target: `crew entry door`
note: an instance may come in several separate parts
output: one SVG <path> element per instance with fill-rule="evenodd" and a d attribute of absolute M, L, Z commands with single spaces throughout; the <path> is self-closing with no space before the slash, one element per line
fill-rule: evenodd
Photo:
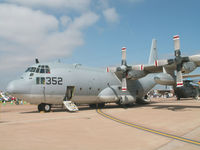
<path fill-rule="evenodd" d="M 65 95 L 64 100 L 65 101 L 70 101 L 74 95 L 75 90 L 75 86 L 67 86 Z"/>

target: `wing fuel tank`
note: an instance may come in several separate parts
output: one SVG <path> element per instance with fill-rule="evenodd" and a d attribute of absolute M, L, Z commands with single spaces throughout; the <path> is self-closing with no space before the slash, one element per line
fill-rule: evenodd
<path fill-rule="evenodd" d="M 158 75 L 154 77 L 154 79 L 157 84 L 164 85 L 174 85 L 175 84 L 175 80 L 174 79 L 170 74 L 165 73 L 162 73 L 158 74 Z"/>

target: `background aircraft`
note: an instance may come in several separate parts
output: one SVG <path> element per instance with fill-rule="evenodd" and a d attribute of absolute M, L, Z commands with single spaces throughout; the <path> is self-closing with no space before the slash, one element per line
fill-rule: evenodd
<path fill-rule="evenodd" d="M 199 95 L 198 87 L 193 85 L 187 81 L 183 81 L 183 78 L 190 77 L 196 77 L 200 75 L 184 75 L 183 77 L 182 73 L 189 73 L 196 69 L 200 64 L 200 55 L 195 55 L 187 57 L 183 57 L 181 56 L 180 45 L 180 40 L 178 35 L 177 35 L 175 36 L 174 37 L 174 43 L 175 55 L 175 59 L 161 60 L 155 62 L 156 64 L 160 62 L 163 65 L 162 70 L 163 68 L 163 73 L 158 74 L 154 79 L 157 84 L 165 85 L 169 85 L 173 86 L 174 91 L 176 96 L 178 100 L 181 98 L 193 97 L 197 99 L 197 98 Z"/>
<path fill-rule="evenodd" d="M 183 86 L 182 75 L 182 71 L 184 73 L 193 71 L 200 63 L 199 59 L 200 55 L 196 55 L 187 57 L 181 57 L 180 52 L 179 36 L 174 36 L 175 46 L 175 59 L 163 60 L 157 60 L 156 40 L 153 40 L 149 60 L 149 64 L 145 65 L 138 65 L 128 66 L 126 60 L 126 48 L 122 47 L 122 59 L 121 66 L 117 67 L 108 67 L 106 70 L 86 67 L 84 67 L 78 64 L 74 65 L 68 65 L 57 62 L 58 63 L 39 63 L 38 59 L 36 59 L 36 63 L 27 69 L 20 79 L 10 82 L 7 88 L 7 91 L 16 97 L 23 99 L 33 104 L 38 104 L 38 111 L 42 111 L 50 112 L 51 107 L 64 106 L 70 111 L 77 111 L 78 109 L 75 104 L 89 104 L 91 108 L 102 107 L 107 103 L 116 103 L 122 105 L 132 104 L 136 102 L 145 102 L 145 95 L 157 84 L 167 85 L 176 83 L 178 88 L 179 87 Z M 175 76 L 174 71 L 176 71 L 176 79 Z"/>

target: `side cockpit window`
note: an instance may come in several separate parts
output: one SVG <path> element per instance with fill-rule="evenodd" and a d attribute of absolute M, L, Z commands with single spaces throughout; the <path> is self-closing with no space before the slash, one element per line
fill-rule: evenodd
<path fill-rule="evenodd" d="M 35 72 L 36 68 L 37 67 L 30 67 L 24 72 Z"/>
<path fill-rule="evenodd" d="M 41 74 L 46 73 L 50 73 L 50 69 L 48 65 L 40 65 L 36 68 L 37 67 L 30 67 L 24 72 L 30 72 L 43 73 Z"/>

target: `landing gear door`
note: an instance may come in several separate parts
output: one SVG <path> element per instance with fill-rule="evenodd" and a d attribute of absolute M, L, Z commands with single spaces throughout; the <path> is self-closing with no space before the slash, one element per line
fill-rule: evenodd
<path fill-rule="evenodd" d="M 75 90 L 75 86 L 67 86 L 65 95 L 64 100 L 65 101 L 70 101 L 74 95 Z"/>

